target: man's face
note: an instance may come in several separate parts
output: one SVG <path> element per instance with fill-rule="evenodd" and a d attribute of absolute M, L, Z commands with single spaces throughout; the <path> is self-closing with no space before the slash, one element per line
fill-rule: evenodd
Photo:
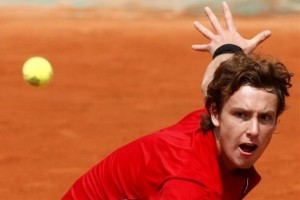
<path fill-rule="evenodd" d="M 212 113 L 212 120 L 215 126 L 215 132 L 217 140 L 219 143 L 221 159 L 226 168 L 230 169 L 239 168 L 250 168 L 258 159 L 262 154 L 268 145 L 271 139 L 276 126 L 277 98 L 275 94 L 267 92 L 267 91 L 249 86 L 243 86 L 237 91 L 226 101 L 220 114 Z"/>

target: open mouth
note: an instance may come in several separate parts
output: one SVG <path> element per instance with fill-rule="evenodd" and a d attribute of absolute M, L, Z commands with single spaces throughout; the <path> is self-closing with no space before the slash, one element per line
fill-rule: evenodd
<path fill-rule="evenodd" d="M 256 144 L 246 143 L 242 143 L 244 144 L 240 144 L 239 147 L 243 152 L 250 153 L 254 152 L 257 148 L 257 145 Z"/>

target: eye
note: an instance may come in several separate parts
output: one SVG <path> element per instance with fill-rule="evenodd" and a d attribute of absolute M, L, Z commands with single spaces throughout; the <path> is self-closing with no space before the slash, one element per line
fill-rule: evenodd
<path fill-rule="evenodd" d="M 241 111 L 238 111 L 234 113 L 235 117 L 236 117 L 240 119 L 245 120 L 249 119 L 249 115 L 245 112 Z"/>
<path fill-rule="evenodd" d="M 259 118 L 262 122 L 269 123 L 274 122 L 275 121 L 275 117 L 271 114 L 265 113 L 266 114 L 261 114 L 259 117 Z"/>

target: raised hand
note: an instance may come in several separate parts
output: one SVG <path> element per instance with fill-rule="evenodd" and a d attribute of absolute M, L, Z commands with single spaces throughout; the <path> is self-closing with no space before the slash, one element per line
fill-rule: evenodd
<path fill-rule="evenodd" d="M 210 43 L 206 44 L 196 44 L 191 47 L 197 51 L 208 51 L 212 56 L 216 49 L 224 44 L 234 44 L 242 48 L 246 54 L 251 52 L 262 42 L 268 38 L 271 34 L 271 30 L 266 30 L 261 32 L 251 39 L 246 39 L 238 33 L 233 20 L 231 12 L 226 2 L 223 2 L 222 5 L 223 12 L 226 24 L 226 28 L 223 28 L 220 23 L 216 16 L 213 12 L 209 7 L 205 7 L 205 13 L 209 19 L 216 33 L 214 33 L 207 28 L 198 21 L 194 22 L 194 27 L 204 36 L 210 40 Z"/>

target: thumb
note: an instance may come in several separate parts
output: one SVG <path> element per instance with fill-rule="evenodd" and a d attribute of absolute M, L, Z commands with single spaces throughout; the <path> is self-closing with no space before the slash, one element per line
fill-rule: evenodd
<path fill-rule="evenodd" d="M 255 45 L 256 46 L 262 42 L 264 41 L 271 36 L 271 32 L 270 30 L 266 30 L 261 32 L 251 39 L 252 41 Z"/>
<path fill-rule="evenodd" d="M 251 52 L 261 43 L 271 36 L 271 32 L 270 30 L 267 30 L 263 31 L 256 35 L 256 36 L 249 40 L 249 44 L 248 48 L 245 48 L 244 50 L 246 54 L 250 53 Z"/>

